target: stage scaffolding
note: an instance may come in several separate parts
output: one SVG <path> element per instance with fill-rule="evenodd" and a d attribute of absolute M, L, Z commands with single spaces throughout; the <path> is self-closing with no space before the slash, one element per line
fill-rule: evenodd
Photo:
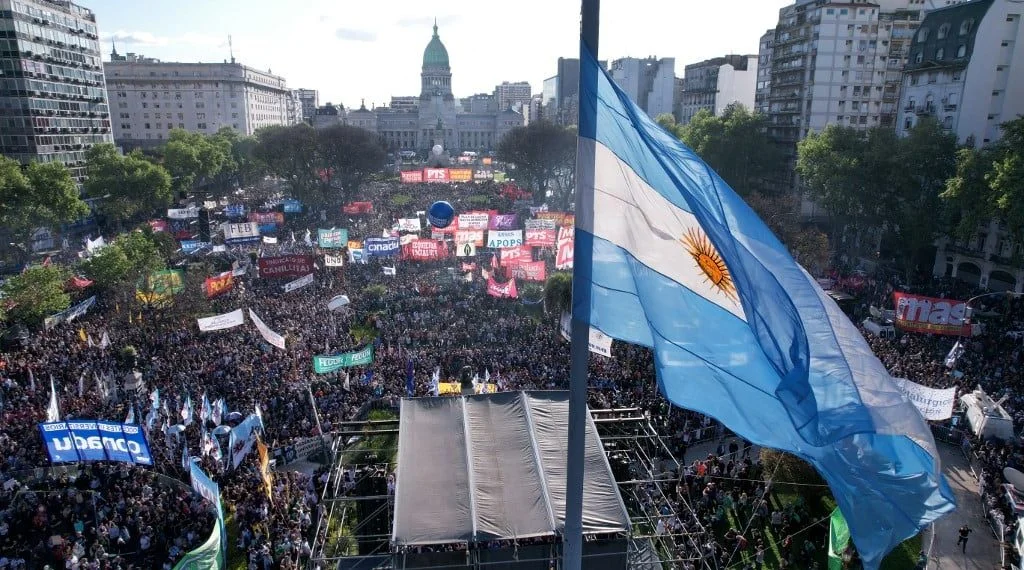
<path fill-rule="evenodd" d="M 321 570 L 346 569 L 413 570 L 403 565 L 401 553 L 394 551 L 390 543 L 394 514 L 394 497 L 384 492 L 369 492 L 371 480 L 385 480 L 396 468 L 398 420 L 350 422 L 329 449 L 332 465 L 322 496 L 316 535 L 308 568 Z M 699 527 L 700 533 L 660 531 L 658 521 L 672 519 L 697 521 L 684 497 L 679 502 L 687 512 L 677 512 L 672 497 L 682 466 L 640 408 L 590 410 L 630 518 L 632 532 L 628 539 L 627 568 L 638 570 L 685 569 L 720 570 L 715 556 L 682 556 L 681 551 L 706 553 L 709 534 Z M 458 562 L 429 566 L 433 568 L 501 568 L 505 562 L 488 563 L 470 551 Z M 368 449 L 364 443 L 374 438 L 394 441 L 394 446 Z M 552 545 L 545 558 L 557 560 L 561 545 Z M 384 523 L 371 533 L 366 527 L 371 520 Z M 362 502 L 364 507 L 360 518 L 358 505 Z M 356 475 L 346 480 L 346 471 Z"/>

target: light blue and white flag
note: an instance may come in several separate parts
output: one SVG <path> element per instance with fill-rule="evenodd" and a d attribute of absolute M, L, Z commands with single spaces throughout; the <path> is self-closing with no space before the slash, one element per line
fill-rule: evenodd
<path fill-rule="evenodd" d="M 151 409 L 155 411 L 160 408 L 160 400 L 159 389 L 155 387 L 151 393 L 149 397 L 151 402 Z"/>
<path fill-rule="evenodd" d="M 186 394 L 185 400 L 181 410 L 181 414 L 182 422 L 186 426 L 191 424 L 193 420 L 194 411 L 190 395 Z"/>
<path fill-rule="evenodd" d="M 49 403 L 47 407 L 47 422 L 60 422 L 60 414 L 58 400 L 55 388 L 55 381 L 51 373 L 50 377 L 51 385 L 51 394 Z"/>
<path fill-rule="evenodd" d="M 948 369 L 952 369 L 956 367 L 958 359 L 961 357 L 965 350 L 965 348 L 958 339 L 945 358 L 945 365 Z"/>
<path fill-rule="evenodd" d="M 711 416 L 753 443 L 790 452 L 812 463 L 829 483 L 867 569 L 876 569 L 888 551 L 955 507 L 952 492 L 940 474 L 938 454 L 927 423 L 899 389 L 854 326 L 739 196 L 689 148 L 658 126 L 611 81 L 582 43 L 577 182 L 580 202 L 576 212 L 574 279 L 590 285 L 573 298 L 573 325 L 591 325 L 613 338 L 653 348 L 659 387 L 672 403 Z"/>
<path fill-rule="evenodd" d="M 135 424 L 135 414 L 134 405 L 129 404 L 129 409 L 126 416 L 124 423 L 127 424 Z"/>
<path fill-rule="evenodd" d="M 210 402 L 205 392 L 202 394 L 202 398 L 200 414 L 201 421 L 205 424 L 205 422 L 211 419 L 212 415 L 212 410 Z"/>

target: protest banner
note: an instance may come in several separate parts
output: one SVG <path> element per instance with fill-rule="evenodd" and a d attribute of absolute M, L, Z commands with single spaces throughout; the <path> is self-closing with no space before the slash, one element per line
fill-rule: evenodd
<path fill-rule="evenodd" d="M 217 275 L 206 278 L 203 285 L 203 289 L 205 294 L 208 299 L 223 293 L 229 291 L 233 288 L 234 276 L 232 271 L 227 271 Z"/>
<path fill-rule="evenodd" d="M 184 273 L 180 270 L 160 270 L 152 273 L 144 279 L 137 289 L 136 298 L 141 302 L 149 304 L 165 301 L 184 290 Z"/>
<path fill-rule="evenodd" d="M 244 324 L 244 315 L 242 309 L 237 309 L 234 311 L 214 316 L 197 319 L 199 330 L 203 332 L 209 332 L 229 329 Z"/>
<path fill-rule="evenodd" d="M 324 254 L 324 261 L 325 267 L 342 267 L 344 264 L 344 255 L 338 255 L 336 256 L 328 254 Z"/>
<path fill-rule="evenodd" d="M 552 247 L 556 245 L 556 229 L 525 229 L 525 245 L 532 247 Z"/>
<path fill-rule="evenodd" d="M 52 464 L 91 461 L 115 461 L 150 466 L 153 461 L 145 435 L 139 425 L 90 420 L 73 420 L 64 422 L 44 422 L 39 424 L 40 432 Z"/>
<path fill-rule="evenodd" d="M 500 251 L 499 263 L 503 266 L 511 266 L 519 262 L 529 262 L 533 260 L 532 255 L 532 248 L 521 245 L 516 247 L 502 248 Z"/>
<path fill-rule="evenodd" d="M 175 220 L 181 220 L 198 218 L 199 214 L 199 209 L 196 207 L 189 207 L 185 208 L 173 208 L 167 210 L 167 218 Z"/>
<path fill-rule="evenodd" d="M 263 339 L 273 346 L 283 350 L 285 349 L 285 338 L 281 335 L 270 329 L 258 316 L 250 307 L 249 312 L 249 316 L 259 331 Z"/>
<path fill-rule="evenodd" d="M 226 243 L 230 245 L 259 241 L 261 236 L 258 224 L 247 222 L 241 223 L 225 223 L 222 227 Z"/>
<path fill-rule="evenodd" d="M 314 283 L 314 278 L 312 273 L 311 273 L 288 283 L 283 286 L 284 292 L 287 293 L 303 288 Z"/>
<path fill-rule="evenodd" d="M 558 232 L 557 243 L 557 248 L 555 265 L 556 269 L 573 269 L 574 228 L 570 227 L 561 227 Z"/>
<path fill-rule="evenodd" d="M 528 230 L 555 230 L 557 225 L 555 219 L 529 219 L 524 221 L 524 228 Z"/>
<path fill-rule="evenodd" d="M 503 284 L 498 283 L 490 276 L 487 281 L 487 293 L 491 296 L 501 298 L 518 298 L 518 293 L 515 279 L 512 279 Z"/>
<path fill-rule="evenodd" d="M 96 296 L 92 296 L 65 310 L 45 318 L 44 321 L 44 328 L 48 330 L 60 323 L 73 321 L 76 318 L 84 314 L 96 303 Z"/>
<path fill-rule="evenodd" d="M 447 168 L 427 168 L 423 170 L 423 181 L 428 183 L 445 182 L 449 182 L 449 172 Z"/>
<path fill-rule="evenodd" d="M 404 171 L 400 172 L 400 178 L 402 183 L 419 183 L 423 182 L 423 174 L 422 170 L 414 170 L 412 171 Z"/>
<path fill-rule="evenodd" d="M 529 281 L 538 281 L 543 282 L 546 278 L 546 270 L 544 261 L 531 261 L 523 262 L 514 262 L 511 266 L 511 270 L 513 278 Z"/>
<path fill-rule="evenodd" d="M 318 355 L 313 357 L 313 366 L 316 373 L 322 374 L 327 373 L 343 368 L 371 364 L 373 361 L 373 344 L 369 344 L 361 350 L 353 352 L 334 355 Z"/>
<path fill-rule="evenodd" d="M 399 230 L 407 232 L 418 232 L 422 230 L 421 224 L 421 220 L 418 218 L 402 218 L 398 220 Z"/>
<path fill-rule="evenodd" d="M 972 336 L 972 326 L 966 322 L 967 316 L 967 310 L 966 303 L 962 301 L 929 297 L 901 292 L 893 292 L 895 311 L 895 325 L 904 330 L 925 333 L 961 336 Z"/>
<path fill-rule="evenodd" d="M 493 230 L 507 230 L 516 229 L 518 226 L 518 218 L 516 214 L 497 214 L 489 217 L 489 224 L 488 229 Z"/>
<path fill-rule="evenodd" d="M 413 242 L 402 247 L 402 259 L 417 260 L 421 261 L 426 260 L 431 260 L 444 259 L 448 257 L 448 247 L 444 242 L 420 239 Z"/>
<path fill-rule="evenodd" d="M 398 254 L 401 246 L 400 238 L 396 237 L 388 237 L 386 238 L 368 238 L 364 241 L 364 245 L 363 249 L 367 257 L 390 257 Z"/>
<path fill-rule="evenodd" d="M 487 247 L 495 249 L 500 248 L 507 248 L 519 246 L 523 244 L 522 230 L 489 230 L 487 233 Z"/>
<path fill-rule="evenodd" d="M 313 259 L 311 255 L 293 254 L 275 257 L 268 257 L 260 258 L 258 262 L 260 277 L 266 278 L 287 277 L 298 277 L 313 272 Z"/>
<path fill-rule="evenodd" d="M 484 230 L 488 228 L 489 222 L 489 215 L 485 213 L 467 213 L 461 214 L 457 217 L 457 230 Z"/>
<path fill-rule="evenodd" d="M 483 230 L 456 230 L 454 240 L 457 245 L 467 243 L 471 243 L 477 247 L 484 247 L 485 231 Z"/>
<path fill-rule="evenodd" d="M 343 206 L 343 213 L 351 215 L 368 214 L 373 212 L 373 206 L 372 202 L 360 201 L 362 202 L 352 202 Z"/>
<path fill-rule="evenodd" d="M 317 236 L 317 241 L 320 248 L 341 248 L 345 247 L 348 241 L 348 230 L 335 228 L 329 229 L 318 229 Z"/>
<path fill-rule="evenodd" d="M 606 335 L 596 328 L 591 327 L 589 337 L 589 351 L 607 357 L 611 358 L 611 352 L 612 338 Z M 571 327 L 572 329 L 571 314 L 568 312 L 563 312 L 560 321 L 560 331 L 562 336 L 567 342 L 571 342 Z"/>
<path fill-rule="evenodd" d="M 902 378 L 892 378 L 896 385 L 918 409 L 926 420 L 948 420 L 952 415 L 956 397 L 956 388 L 952 387 L 945 389 L 930 388 Z"/>
<path fill-rule="evenodd" d="M 247 218 L 249 222 L 261 225 L 271 225 L 280 226 L 284 224 L 284 216 L 282 212 L 250 212 Z"/>
<path fill-rule="evenodd" d="M 466 243 L 456 245 L 456 253 L 457 257 L 474 257 L 476 254 L 476 245 L 470 241 Z"/>

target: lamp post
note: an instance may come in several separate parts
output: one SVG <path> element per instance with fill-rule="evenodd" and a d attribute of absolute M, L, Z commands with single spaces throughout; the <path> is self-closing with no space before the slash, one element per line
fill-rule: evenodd
<path fill-rule="evenodd" d="M 968 324 L 972 316 L 973 307 L 971 305 L 974 301 L 988 297 L 1020 297 L 1024 294 L 1010 291 L 1004 291 L 1000 292 L 991 292 L 975 296 L 965 301 L 965 312 L 964 316 L 961 320 L 962 325 L 959 334 L 958 342 L 962 341 L 964 334 L 964 325 Z"/>

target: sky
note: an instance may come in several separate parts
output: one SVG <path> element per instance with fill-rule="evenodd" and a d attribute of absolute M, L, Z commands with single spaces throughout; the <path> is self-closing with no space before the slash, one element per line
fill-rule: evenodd
<path fill-rule="evenodd" d="M 435 17 L 451 62 L 453 90 L 457 98 L 492 91 L 501 81 L 528 81 L 537 94 L 544 79 L 556 74 L 557 57 L 578 57 L 579 0 L 520 0 L 516 2 L 447 2 L 415 0 L 392 0 L 379 3 L 360 0 L 176 0 L 170 3 L 130 0 L 75 0 L 95 12 L 106 54 L 114 40 L 119 53 L 134 52 L 166 61 L 217 62 L 230 58 L 227 36 L 231 36 L 235 61 L 285 77 L 288 87 L 318 89 L 321 105 L 330 102 L 352 107 L 386 104 L 392 95 L 418 95 L 423 51 L 430 39 Z M 676 58 L 676 75 L 682 77 L 685 64 L 730 54 L 757 53 L 759 37 L 776 23 L 779 9 L 792 0 L 606 0 L 602 2 L 599 59 L 654 56 Z"/>

